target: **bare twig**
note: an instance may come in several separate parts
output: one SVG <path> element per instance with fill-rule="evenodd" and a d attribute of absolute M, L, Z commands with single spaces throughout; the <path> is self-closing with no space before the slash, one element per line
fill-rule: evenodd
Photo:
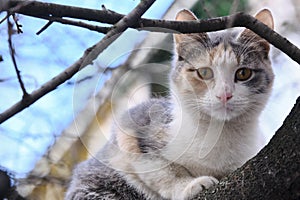
<path fill-rule="evenodd" d="M 50 22 L 46 22 L 48 23 L 42 27 L 36 34 L 38 35 L 48 28 L 50 26 L 53 24 L 53 21 L 48 21 Z"/>
<path fill-rule="evenodd" d="M 9 20 L 9 18 L 7 18 L 8 32 L 8 41 L 10 52 L 11 58 L 16 72 L 19 83 L 23 93 L 23 99 L 27 97 L 28 95 L 28 93 L 27 92 L 21 76 L 20 71 L 18 68 L 17 63 L 15 57 L 15 50 L 12 43 L 12 38 L 13 32 L 14 32 L 12 23 Z M 18 32 L 19 34 L 19 31 Z"/>
<path fill-rule="evenodd" d="M 6 20 L 8 20 L 6 19 L 10 16 L 9 15 L 8 13 L 4 18 L 0 20 L 0 24 L 1 24 Z"/>
<path fill-rule="evenodd" d="M 2 123 L 17 113 L 21 111 L 35 102 L 43 96 L 52 91 L 58 86 L 65 82 L 65 81 L 69 79 L 75 74 L 83 68 L 89 64 L 106 48 L 114 41 L 131 25 L 137 21 L 141 16 L 156 0 L 144 0 L 126 16 L 119 21 L 106 35 L 103 39 L 93 46 L 86 50 L 83 56 L 71 66 L 49 81 L 43 85 L 38 89 L 32 92 L 27 98 L 23 99 L 15 104 L 4 112 L 0 114 L 0 124 Z"/>
<path fill-rule="evenodd" d="M 190 21 L 178 21 L 154 20 L 142 18 L 129 26 L 129 27 L 141 30 L 145 30 L 157 32 L 178 33 L 187 33 L 208 32 L 222 30 L 232 27 L 245 27 L 251 30 L 272 44 L 286 54 L 300 65 L 300 50 L 285 38 L 280 35 L 250 15 L 243 13 L 237 13 L 232 15 L 223 17 L 214 18 L 206 20 Z M 62 17 L 66 17 L 87 20 L 111 24 L 117 23 L 124 15 L 108 11 L 110 10 L 99 10 L 82 8 L 62 5 L 38 2 L 36 1 L 24 1 L 28 3 L 16 11 L 17 12 L 26 15 L 44 19 L 48 18 L 49 16 Z M 11 0 L 8 7 L 14 7 L 25 2 L 21 0 Z"/>
<path fill-rule="evenodd" d="M 37 32 L 37 36 L 38 35 L 48 27 L 44 28 L 48 23 L 57 22 L 63 24 L 71 25 L 88 29 L 93 31 L 97 31 L 97 32 L 106 34 L 110 29 L 111 31 L 111 27 L 103 27 L 89 24 L 79 21 L 74 21 L 66 19 L 65 19 L 58 17 L 44 17 L 49 19 L 49 21 L 41 30 Z"/>
<path fill-rule="evenodd" d="M 17 30 L 17 32 L 18 34 L 23 33 L 22 28 L 21 30 L 22 26 L 22 25 L 18 23 L 18 19 L 16 15 L 14 14 L 12 14 L 13 19 L 15 23 Z"/>

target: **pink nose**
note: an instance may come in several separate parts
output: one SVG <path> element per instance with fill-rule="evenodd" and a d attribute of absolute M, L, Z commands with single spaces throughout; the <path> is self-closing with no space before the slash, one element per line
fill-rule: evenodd
<path fill-rule="evenodd" d="M 222 94 L 219 96 L 215 96 L 223 103 L 227 103 L 227 101 L 228 101 L 233 97 L 232 94 L 233 93 L 227 93 L 227 92 Z"/>

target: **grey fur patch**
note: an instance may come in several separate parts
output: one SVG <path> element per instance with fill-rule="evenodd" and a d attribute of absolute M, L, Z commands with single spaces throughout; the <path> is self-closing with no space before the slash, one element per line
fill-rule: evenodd
<path fill-rule="evenodd" d="M 146 199 L 144 195 L 136 191 L 136 189 L 127 183 L 123 177 L 115 170 L 106 166 L 102 163 L 95 159 L 91 159 L 80 164 L 74 171 L 73 176 L 77 178 L 72 181 L 66 197 L 66 199 L 71 200 L 121 200 Z"/>
<path fill-rule="evenodd" d="M 270 79 L 269 75 L 265 70 L 261 69 L 252 70 L 255 72 L 255 76 L 250 80 L 246 82 L 245 81 L 245 85 L 247 85 L 252 93 L 259 94 L 268 93 L 269 91 L 270 84 L 272 84 L 271 80 Z"/>
<path fill-rule="evenodd" d="M 148 153 L 162 149 L 166 145 L 167 141 L 167 137 L 164 131 L 168 128 L 168 124 L 172 121 L 171 111 L 171 107 L 168 100 L 161 98 L 163 99 L 152 99 L 149 101 L 141 104 L 133 108 L 128 111 L 129 116 L 125 122 L 126 124 L 123 123 L 123 126 L 130 129 L 135 130 L 135 136 L 141 152 L 144 153 Z"/>

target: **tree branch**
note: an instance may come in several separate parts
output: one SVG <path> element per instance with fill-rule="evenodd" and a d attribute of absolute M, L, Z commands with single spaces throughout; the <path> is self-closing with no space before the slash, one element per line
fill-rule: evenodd
<path fill-rule="evenodd" d="M 25 87 L 24 83 L 21 76 L 20 71 L 18 68 L 15 56 L 15 48 L 13 47 L 12 38 L 13 33 L 14 35 L 13 25 L 9 20 L 9 18 L 7 18 L 8 34 L 8 41 L 11 58 L 15 69 L 15 71 L 17 75 L 18 80 L 23 93 L 23 98 L 25 98 L 29 95 L 28 94 Z M 17 26 L 18 32 L 19 34 L 20 30 L 21 32 L 20 25 L 18 25 L 16 19 L 14 19 Z"/>
<path fill-rule="evenodd" d="M 96 32 L 107 34 L 110 29 L 111 31 L 111 27 L 105 27 L 97 26 L 89 24 L 79 21 L 74 21 L 66 19 L 65 19 L 58 17 L 48 17 L 49 21 L 41 30 L 37 32 L 37 36 L 38 35 L 46 29 L 44 27 L 48 28 L 48 23 L 50 23 L 57 22 L 62 24 L 71 25 L 88 29 L 92 31 L 98 31 Z"/>
<path fill-rule="evenodd" d="M 10 108 L 0 114 L 0 124 L 2 123 L 17 113 L 21 111 L 32 104 L 46 94 L 52 91 L 57 87 L 69 79 L 75 74 L 83 68 L 89 64 L 91 64 L 94 59 L 106 48 L 114 41 L 132 24 L 139 19 L 144 12 L 156 1 L 154 0 L 144 0 L 126 16 L 119 21 L 106 35 L 103 39 L 96 44 L 85 51 L 83 56 L 71 66 L 49 81 L 43 85 L 38 89 L 34 91 L 29 95 L 28 95 L 20 101 L 15 104 Z"/>
<path fill-rule="evenodd" d="M 48 21 L 47 24 L 44 25 L 36 34 L 38 35 L 44 31 L 53 24 L 53 21 Z"/>
<path fill-rule="evenodd" d="M 142 18 L 132 23 L 129 27 L 141 30 L 145 30 L 157 32 L 176 33 L 191 33 L 208 32 L 222 30 L 232 27 L 245 27 L 251 30 L 272 44 L 286 54 L 300 65 L 300 50 L 285 38 L 280 35 L 250 15 L 243 13 L 238 13 L 229 16 L 214 18 L 205 20 L 191 21 L 154 20 Z M 50 17 L 64 17 L 87 20 L 111 24 L 117 23 L 124 15 L 106 10 L 99 10 L 82 8 L 70 6 L 32 1 L 25 1 L 29 3 L 17 9 L 14 9 L 14 12 L 38 18 L 47 19 Z M 13 8 L 25 2 L 21 0 L 10 0 L 8 11 Z"/>

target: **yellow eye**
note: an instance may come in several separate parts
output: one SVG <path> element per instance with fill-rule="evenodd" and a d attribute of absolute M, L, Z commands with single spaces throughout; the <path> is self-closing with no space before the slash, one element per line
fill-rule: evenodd
<path fill-rule="evenodd" d="M 197 69 L 197 73 L 200 78 L 204 80 L 208 80 L 213 78 L 214 76 L 212 69 L 207 67 L 205 67 Z"/>
<path fill-rule="evenodd" d="M 252 75 L 252 70 L 248 68 L 241 68 L 237 70 L 235 75 L 235 79 L 238 81 L 245 81 L 249 79 Z"/>

